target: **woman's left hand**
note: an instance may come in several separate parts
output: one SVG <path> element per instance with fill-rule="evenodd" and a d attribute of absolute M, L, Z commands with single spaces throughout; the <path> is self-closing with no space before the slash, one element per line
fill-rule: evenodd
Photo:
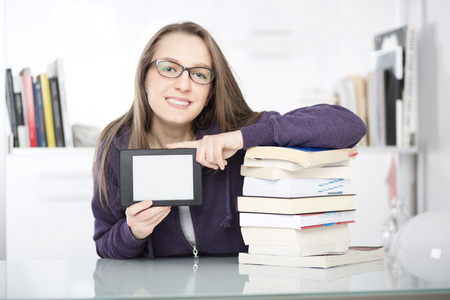
<path fill-rule="evenodd" d="M 243 139 L 241 130 L 230 132 L 214 135 L 206 135 L 201 140 L 193 141 L 189 141 L 177 143 L 172 143 L 165 146 L 170 149 L 179 148 L 196 148 L 197 150 L 196 160 L 202 165 L 216 170 L 219 169 L 223 170 L 227 164 L 226 159 L 234 155 L 239 150 L 243 148 Z"/>

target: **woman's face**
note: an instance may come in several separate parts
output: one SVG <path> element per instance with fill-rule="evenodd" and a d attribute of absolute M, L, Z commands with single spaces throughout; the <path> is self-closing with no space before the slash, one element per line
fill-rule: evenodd
<path fill-rule="evenodd" d="M 197 83 L 191 80 L 188 71 L 183 72 L 178 78 L 168 78 L 164 77 L 159 74 L 155 65 L 152 65 L 146 76 L 145 87 L 147 93 L 149 104 L 154 113 L 153 121 L 152 125 L 187 126 L 191 126 L 192 121 L 196 118 L 207 104 L 211 84 L 203 85 Z M 196 36 L 177 33 L 172 33 L 162 38 L 159 42 L 151 61 L 158 59 L 172 61 L 186 67 L 203 67 L 212 68 L 212 60 L 206 45 L 202 39 Z"/>

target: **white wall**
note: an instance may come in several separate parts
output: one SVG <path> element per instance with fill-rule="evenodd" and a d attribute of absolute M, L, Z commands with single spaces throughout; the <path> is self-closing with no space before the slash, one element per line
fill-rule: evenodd
<path fill-rule="evenodd" d="M 421 154 L 420 165 L 423 185 L 419 197 L 422 211 L 450 211 L 450 197 L 448 192 L 450 163 L 450 58 L 450 36 L 449 32 L 450 24 L 449 14 L 450 10 L 450 2 L 443 0 L 415 0 L 408 2 L 407 18 L 411 22 L 418 24 L 418 47 L 417 51 L 418 61 L 417 69 L 418 73 L 418 94 L 419 100 L 420 138 L 419 142 Z"/>
<path fill-rule="evenodd" d="M 303 94 L 310 89 L 320 89 L 331 92 L 336 81 L 347 74 L 365 74 L 368 66 L 368 54 L 372 47 L 373 35 L 396 26 L 396 7 L 390 0 L 376 1 L 348 1 L 247 0 L 213 1 L 206 0 L 184 1 L 113 0 L 109 1 L 10 0 L 6 2 L 6 66 L 18 72 L 24 67 L 30 67 L 33 74 L 45 72 L 47 64 L 57 57 L 63 57 L 66 67 L 69 114 L 72 123 L 84 123 L 104 127 L 108 122 L 122 114 L 130 107 L 133 96 L 134 74 L 139 55 L 148 39 L 163 25 L 181 20 L 192 20 L 198 22 L 212 32 L 240 79 L 248 101 L 254 110 L 276 110 L 284 112 L 302 105 L 301 99 Z"/>

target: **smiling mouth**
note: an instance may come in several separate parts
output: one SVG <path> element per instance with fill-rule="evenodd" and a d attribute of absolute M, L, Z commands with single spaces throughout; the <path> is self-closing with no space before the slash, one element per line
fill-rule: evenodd
<path fill-rule="evenodd" d="M 185 100 L 179 100 L 171 98 L 167 98 L 166 101 L 171 104 L 181 106 L 185 106 L 185 107 L 189 105 L 192 102 Z"/>

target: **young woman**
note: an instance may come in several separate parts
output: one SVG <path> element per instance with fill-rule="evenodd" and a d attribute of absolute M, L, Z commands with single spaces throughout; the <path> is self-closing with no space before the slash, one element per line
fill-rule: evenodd
<path fill-rule="evenodd" d="M 140 58 L 136 72 L 134 101 L 129 111 L 106 127 L 99 138 L 93 169 L 94 179 L 94 191 L 92 206 L 95 222 L 94 238 L 99 256 L 120 259 L 139 257 L 183 256 L 195 254 L 204 255 L 234 255 L 247 249 L 242 240 L 236 208 L 236 197 L 242 194 L 243 177 L 239 174 L 246 148 L 259 145 L 298 146 L 328 148 L 342 148 L 355 146 L 367 131 L 364 123 L 353 113 L 340 106 L 319 105 L 297 109 L 284 115 L 274 112 L 254 113 L 246 103 L 226 59 L 210 34 L 196 23 L 187 22 L 165 26 L 149 41 Z M 203 165 L 203 205 L 190 207 L 153 207 L 151 199 L 133 205 L 125 209 L 121 207 L 119 199 L 119 150 L 126 149 L 172 148 L 188 147 L 197 149 L 197 161 Z M 279 70 L 267 70 L 271 74 Z"/>

